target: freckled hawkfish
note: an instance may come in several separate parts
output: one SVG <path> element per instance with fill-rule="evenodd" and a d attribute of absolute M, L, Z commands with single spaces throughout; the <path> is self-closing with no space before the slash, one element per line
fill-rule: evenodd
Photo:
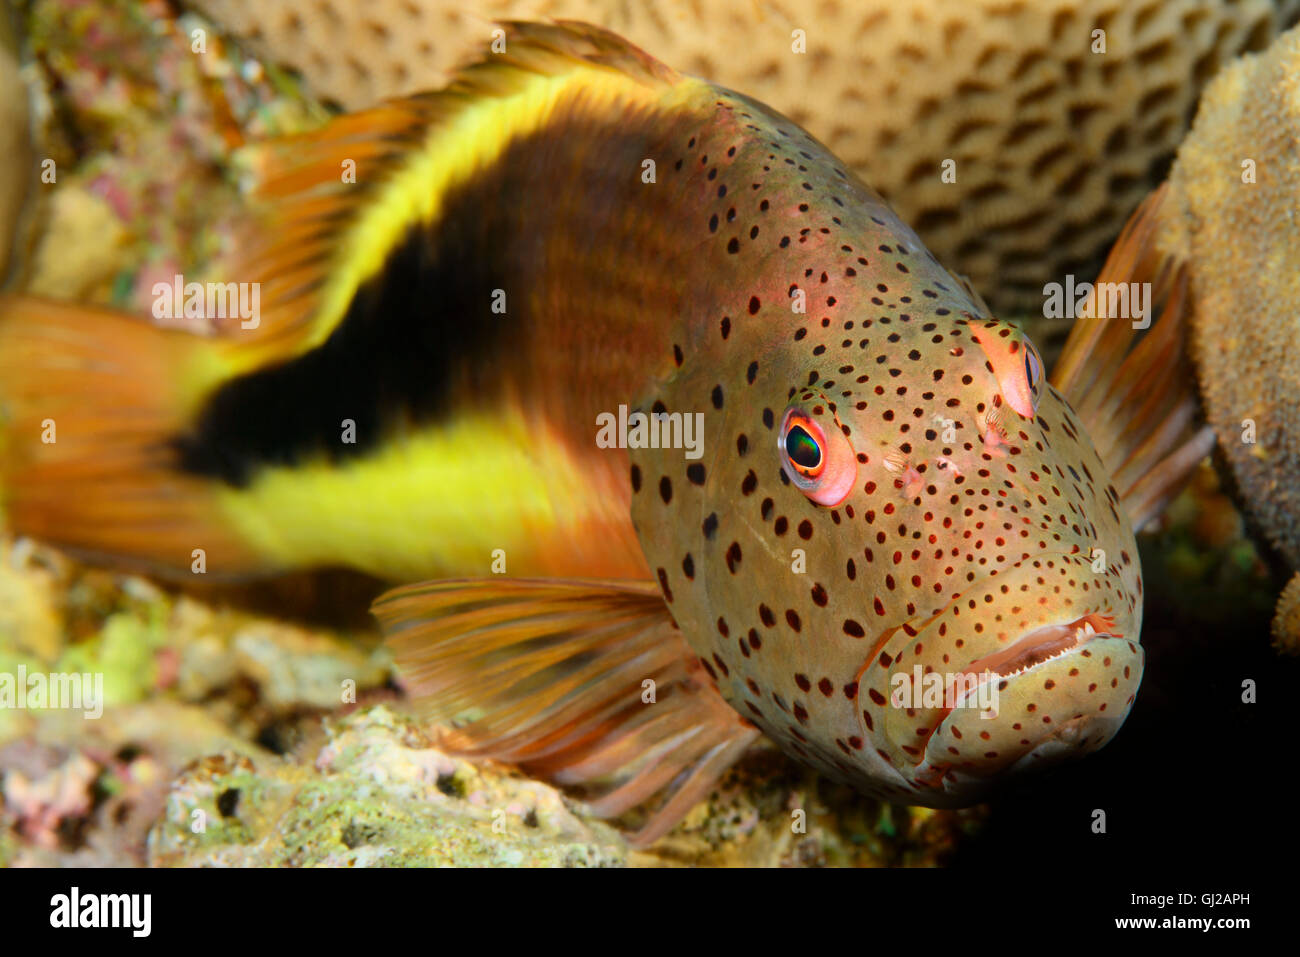
<path fill-rule="evenodd" d="M 407 686 L 460 752 L 499 758 L 579 791 L 602 816 L 643 809 L 639 843 L 665 834 L 761 733 L 823 773 L 887 800 L 933 806 L 969 805 L 1005 774 L 1102 747 L 1124 722 L 1142 675 L 1141 580 L 1133 531 L 1158 511 L 1188 469 L 1165 395 L 1126 402 L 1108 369 L 1124 361 L 1126 389 L 1158 369 L 1182 336 L 1174 308 L 1135 346 L 1124 322 L 1073 344 L 1074 393 L 1099 399 L 1085 418 L 1047 381 L 1032 341 L 943 268 L 879 197 L 794 123 L 747 97 L 676 72 L 611 34 L 582 24 L 507 24 L 506 51 L 464 68 L 448 88 L 337 118 L 320 131 L 268 148 L 260 194 L 262 234 L 230 278 L 261 283 L 261 321 L 221 323 L 200 339 L 107 311 L 14 297 L 0 301 L 0 487 L 16 530 L 157 571 L 188 569 L 193 548 L 205 548 L 213 574 L 248 575 L 312 565 L 345 564 L 408 584 L 374 604 Z M 58 443 L 40 443 L 40 422 L 58 421 Z M 919 693 L 930 674 L 943 678 L 944 695 Z M 1167 278 L 1159 295 L 1174 302 L 1182 286 Z"/>

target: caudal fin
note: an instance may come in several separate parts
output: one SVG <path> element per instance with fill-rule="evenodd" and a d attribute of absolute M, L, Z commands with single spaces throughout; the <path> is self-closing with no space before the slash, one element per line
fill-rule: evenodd
<path fill-rule="evenodd" d="M 1088 301 L 1087 317 L 1077 320 L 1050 379 L 1074 407 L 1112 475 L 1135 529 L 1140 529 L 1159 513 L 1186 483 L 1201 460 L 1213 449 L 1214 435 L 1209 426 L 1196 426 L 1198 401 L 1185 343 L 1191 310 L 1186 269 L 1160 255 L 1154 242 L 1166 186 L 1150 194 L 1130 219 L 1107 258 Z M 1159 319 L 1143 332 L 1132 313 L 1110 316 L 1110 284 L 1123 284 L 1130 292 L 1135 284 L 1148 284 L 1147 319 L 1159 309 Z M 1126 290 L 1124 302 L 1133 303 Z"/>
<path fill-rule="evenodd" d="M 597 816 L 615 817 L 641 805 L 648 817 L 631 842 L 642 846 L 662 836 L 702 799 L 760 732 L 726 704 L 671 620 L 658 587 L 651 583 L 578 580 L 482 579 L 430 582 L 397 589 L 380 598 L 372 608 L 389 639 L 404 686 L 433 720 L 451 726 L 442 745 L 460 753 L 500 759 L 564 786 L 581 788 Z"/>
<path fill-rule="evenodd" d="M 178 472 L 170 439 L 182 430 L 202 367 L 204 339 L 112 311 L 35 298 L 0 295 L 0 509 L 14 532 L 52 543 L 85 557 L 104 559 L 152 573 L 189 574 L 201 548 L 206 571 L 216 576 L 237 576 L 255 568 L 257 560 L 222 523 L 210 483 Z"/>

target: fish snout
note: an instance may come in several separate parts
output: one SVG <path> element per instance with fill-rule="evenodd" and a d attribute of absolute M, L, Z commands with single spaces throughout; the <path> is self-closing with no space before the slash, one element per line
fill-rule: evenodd
<path fill-rule="evenodd" d="M 1137 639 L 1138 622 L 1130 615 L 1115 613 L 1106 588 L 1090 588 L 1059 604 L 1076 617 L 1044 623 L 1043 588 L 1035 589 L 1051 562 L 1077 574 L 1071 556 L 1053 556 L 1008 569 L 971 589 L 919 629 L 898 631 L 861 675 L 875 691 L 868 700 L 889 697 L 860 718 L 916 793 L 914 801 L 932 806 L 959 806 L 981 800 L 994 782 L 1005 775 L 1096 751 L 1115 735 L 1130 710 L 1143 674 L 1144 652 Z"/>
<path fill-rule="evenodd" d="M 1078 623 L 1069 639 L 1049 638 L 1056 651 L 1040 661 L 1024 657 L 1010 674 L 981 670 L 980 689 L 987 689 L 980 708 L 955 708 L 942 718 L 927 744 L 921 775 L 941 783 L 946 793 L 979 792 L 989 778 L 1046 766 L 1097 751 L 1114 737 L 1130 711 L 1143 673 L 1144 652 L 1140 644 L 1125 637 L 1090 631 L 1091 621 Z M 973 667 L 982 669 L 987 662 L 976 662 Z M 1042 641 L 1030 634 L 1030 641 Z"/>

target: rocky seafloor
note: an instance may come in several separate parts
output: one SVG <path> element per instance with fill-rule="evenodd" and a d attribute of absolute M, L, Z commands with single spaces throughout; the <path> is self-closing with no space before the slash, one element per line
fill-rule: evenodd
<path fill-rule="evenodd" d="M 5 537 L 0 528 L 0 673 L 102 673 L 105 708 L 99 718 L 68 710 L 0 709 L 0 866 L 731 865 L 942 865 L 987 822 L 988 807 L 949 811 L 892 807 L 829 784 L 767 746 L 757 748 L 670 834 L 646 850 L 630 849 L 616 824 L 595 820 L 564 793 L 492 762 L 470 762 L 438 750 L 437 733 L 414 719 L 394 680 L 390 660 L 364 610 L 376 586 L 362 581 L 340 591 L 311 581 L 257 590 L 186 590 L 109 570 L 88 567 L 37 543 Z M 11 271 L 21 289 L 139 310 L 155 277 L 229 253 L 228 221 L 237 206 L 246 142 L 309 124 L 322 114 L 285 76 L 245 56 L 205 21 L 158 1 L 101 7 L 72 0 L 37 0 L 21 5 L 22 73 L 31 93 L 32 140 L 59 172 L 52 183 L 28 177 L 34 195 L 18 225 Z M 1224 607 L 1268 609 L 1275 585 L 1207 467 L 1143 551 L 1155 591 L 1213 593 Z M 27 162 L 6 153 L 0 179 L 28 176 Z M 192 53 L 194 30 L 204 30 L 205 53 Z"/>

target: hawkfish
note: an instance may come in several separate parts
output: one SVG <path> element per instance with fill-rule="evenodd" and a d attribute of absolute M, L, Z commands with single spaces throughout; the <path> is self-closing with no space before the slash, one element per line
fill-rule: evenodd
<path fill-rule="evenodd" d="M 992 316 L 966 282 L 946 271 L 884 201 L 796 124 L 750 98 L 670 69 L 611 33 L 569 22 L 503 25 L 504 49 L 464 68 L 447 88 L 347 115 L 269 151 L 262 187 L 262 241 L 227 279 L 260 283 L 259 321 L 221 321 L 203 338 L 98 309 L 8 298 L 0 318 L 0 414 L 5 420 L 1 482 L 14 528 L 75 550 L 185 574 L 202 548 L 208 574 L 254 575 L 307 566 L 344 564 L 407 584 L 374 603 L 406 686 L 455 751 L 504 760 L 577 791 L 600 816 L 640 815 L 637 844 L 662 836 L 761 735 L 827 775 L 887 801 L 938 807 L 972 804 L 1009 774 L 1101 748 L 1124 722 L 1142 677 L 1142 583 L 1134 536 L 1181 480 L 1186 447 L 1164 394 L 1082 418 L 1045 378 L 1040 353 L 1017 326 Z M 1153 382 L 1182 332 L 1170 308 L 1133 350 L 1129 373 Z M 1084 372 L 1123 357 L 1129 347 L 1079 345 L 1073 359 Z"/>

